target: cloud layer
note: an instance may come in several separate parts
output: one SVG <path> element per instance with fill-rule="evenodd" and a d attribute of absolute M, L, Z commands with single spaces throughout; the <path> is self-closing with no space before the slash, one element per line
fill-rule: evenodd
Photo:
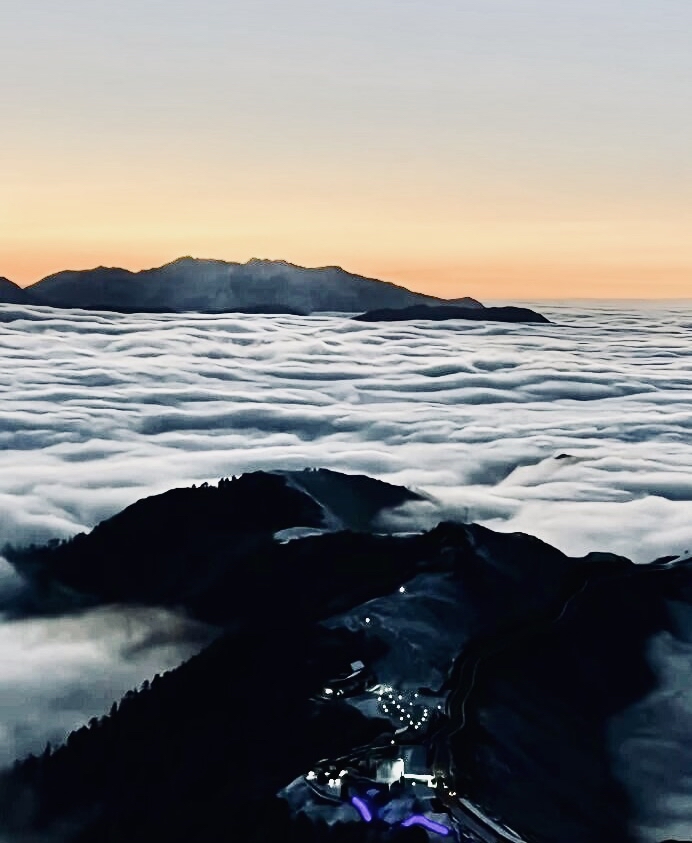
<path fill-rule="evenodd" d="M 212 631 L 204 625 L 192 622 L 166 610 L 111 606 L 64 617 L 13 619 L 0 617 L 0 767 L 29 752 L 40 753 L 48 740 L 57 746 L 70 731 L 107 712 L 112 702 L 156 673 L 175 667 L 211 640 Z"/>
<path fill-rule="evenodd" d="M 1 306 L 0 344 L 0 543 L 39 541 L 84 530 L 145 494 L 259 468 L 318 466 L 365 473 L 426 489 L 442 498 L 445 513 L 464 515 L 499 529 L 529 531 L 571 553 L 610 549 L 642 561 L 692 547 L 692 342 L 692 308 L 583 305 L 542 308 L 556 325 L 473 324 L 469 322 L 365 324 L 328 316 L 298 317 L 215 315 L 120 315 Z"/>

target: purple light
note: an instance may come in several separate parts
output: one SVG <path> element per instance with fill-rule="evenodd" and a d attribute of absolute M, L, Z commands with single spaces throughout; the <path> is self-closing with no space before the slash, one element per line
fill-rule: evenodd
<path fill-rule="evenodd" d="M 414 814 L 401 823 L 402 826 L 407 827 L 415 825 L 419 825 L 434 833 L 447 836 L 451 830 L 446 826 L 436 822 L 422 815 Z"/>
<path fill-rule="evenodd" d="M 372 815 L 368 807 L 363 800 L 355 796 L 351 798 L 351 802 L 360 814 L 365 822 L 370 822 L 372 819 Z"/>

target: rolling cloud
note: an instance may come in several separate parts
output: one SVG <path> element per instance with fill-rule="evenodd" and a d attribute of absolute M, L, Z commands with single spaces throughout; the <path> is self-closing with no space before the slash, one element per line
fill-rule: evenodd
<path fill-rule="evenodd" d="M 3 701 L 0 722 L 0 767 L 29 752 L 40 753 L 48 740 L 55 745 L 63 741 L 70 731 L 107 712 L 112 702 L 156 673 L 175 667 L 211 640 L 213 633 L 210 628 L 161 609 L 110 606 L 61 617 L 21 618 L 0 617 L 0 697 Z M 6 578 L 0 575 L 0 588 L 7 588 Z M 6 565 L 0 558 L 0 574 Z"/>
<path fill-rule="evenodd" d="M 692 547 L 691 499 L 692 353 L 688 337 L 692 311 L 671 308 L 543 307 L 553 325 L 509 325 L 461 322 L 368 324 L 327 316 L 123 315 L 3 305 L 0 338 L 0 446 L 0 543 L 40 541 L 84 530 L 143 495 L 253 469 L 313 465 L 364 473 L 426 489 L 440 499 L 440 506 L 411 505 L 407 516 L 424 525 L 446 515 L 478 520 L 497 529 L 529 531 L 571 553 L 610 549 L 641 561 Z"/>

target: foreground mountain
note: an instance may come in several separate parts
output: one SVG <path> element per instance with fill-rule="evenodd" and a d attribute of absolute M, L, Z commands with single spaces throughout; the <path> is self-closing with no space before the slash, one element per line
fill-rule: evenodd
<path fill-rule="evenodd" d="M 0 304 L 8 303 L 11 304 L 26 304 L 31 302 L 31 296 L 23 289 L 5 277 L 0 277 Z"/>
<path fill-rule="evenodd" d="M 420 499 L 419 494 L 367 478 L 320 472 L 258 472 L 211 487 L 180 489 L 139 502 L 83 536 L 62 544 L 10 552 L 10 558 L 44 590 L 53 582 L 103 601 L 171 603 L 226 626 L 226 634 L 191 661 L 127 696 L 109 715 L 72 734 L 64 746 L 16 765 L 0 782 L 0 830 L 16 842 L 56 838 L 65 841 L 285 841 L 466 840 L 561 843 L 627 843 L 691 838 L 692 812 L 685 797 L 691 716 L 673 687 L 692 660 L 692 560 L 666 559 L 642 566 L 608 553 L 572 558 L 528 535 L 499 533 L 474 525 L 447 522 L 423 534 L 381 535 L 381 512 Z"/>
<path fill-rule="evenodd" d="M 179 488 L 137 502 L 85 534 L 44 547 L 6 548 L 3 552 L 32 584 L 19 607 L 23 609 L 57 610 L 75 602 L 135 602 L 184 607 L 202 620 L 224 623 L 254 609 L 246 594 L 257 588 L 257 599 L 273 602 L 293 593 L 298 605 L 305 603 L 310 594 L 310 584 L 290 573 L 299 560 L 287 561 L 277 576 L 288 580 L 277 593 L 265 592 L 267 567 L 278 557 L 288 560 L 299 544 L 282 545 L 293 537 L 347 529 L 368 533 L 381 512 L 420 497 L 417 493 L 361 475 L 346 475 L 326 470 L 252 472 L 232 480 L 222 479 L 217 486 Z M 331 541 L 332 561 L 342 557 L 347 568 L 360 538 L 355 533 L 350 541 Z M 372 542 L 363 553 L 375 552 Z M 237 586 L 245 578 L 244 589 Z"/>
<path fill-rule="evenodd" d="M 441 299 L 417 293 L 390 283 L 350 273 L 339 267 L 305 268 L 283 261 L 253 259 L 244 264 L 184 257 L 158 268 L 133 272 L 123 269 L 102 267 L 80 271 L 64 271 L 49 276 L 27 288 L 35 301 L 44 305 L 132 312 L 136 311 L 177 312 L 188 311 L 211 312 L 231 312 L 250 308 L 267 312 L 292 312 L 307 313 L 321 311 L 352 312 L 381 307 L 402 307 L 419 303 L 442 303 Z M 481 308 L 481 304 L 469 298 L 465 306 Z"/>
<path fill-rule="evenodd" d="M 375 322 L 384 321 L 429 320 L 438 321 L 442 320 L 459 319 L 478 321 L 491 321 L 517 323 L 550 323 L 547 318 L 531 309 L 511 306 L 474 308 L 469 306 L 416 304 L 399 308 L 387 308 L 371 310 L 353 317 L 356 321 Z"/>

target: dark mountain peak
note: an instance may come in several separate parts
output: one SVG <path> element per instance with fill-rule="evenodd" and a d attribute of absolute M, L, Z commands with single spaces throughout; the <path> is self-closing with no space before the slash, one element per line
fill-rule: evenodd
<path fill-rule="evenodd" d="M 303 270 L 307 268 L 282 259 L 271 259 L 255 257 L 251 257 L 245 264 L 245 266 L 255 266 L 259 265 L 266 266 L 273 266 L 282 268 Z"/>
<path fill-rule="evenodd" d="M 328 266 L 318 267 L 316 271 L 333 273 L 347 275 L 352 274 L 339 265 L 326 265 Z M 389 282 L 381 282 L 384 283 L 391 283 Z M 358 276 L 361 277 L 367 277 L 365 276 Z"/>
<path fill-rule="evenodd" d="M 549 323 L 548 319 L 541 314 L 527 308 L 510 306 L 498 307 L 483 307 L 459 306 L 443 303 L 432 305 L 423 303 L 401 308 L 384 308 L 365 312 L 353 318 L 358 321 L 371 322 L 388 322 L 412 320 L 427 320 L 438 321 L 456 319 L 478 321 L 489 321 L 515 323 Z"/>
<path fill-rule="evenodd" d="M 481 308 L 485 307 L 481 302 L 469 296 L 447 300 L 450 305 L 455 305 L 463 307 Z"/>
<path fill-rule="evenodd" d="M 443 304 L 443 300 L 407 289 L 392 283 L 352 273 L 338 266 L 307 268 L 282 260 L 273 260 L 255 257 L 244 263 L 193 257 L 187 254 L 159 267 L 132 272 L 123 268 L 101 266 L 84 270 L 67 270 L 49 275 L 30 287 L 31 295 L 36 303 L 50 306 L 108 310 L 119 312 L 240 312 L 249 309 L 255 312 L 264 308 L 269 312 L 305 313 L 326 311 L 351 313 L 379 308 L 401 307 L 426 303 Z"/>
<path fill-rule="evenodd" d="M 380 512 L 421 497 L 417 493 L 369 477 L 322 470 L 250 472 L 232 479 L 222 478 L 217 484 L 178 488 L 137 501 L 110 518 L 96 525 L 89 534 L 80 534 L 65 542 L 53 542 L 41 548 L 5 548 L 6 557 L 39 589 L 38 606 L 55 605 L 55 584 L 101 599 L 185 606 L 202 618 L 215 621 L 229 618 L 230 607 L 236 607 L 237 576 L 241 579 L 248 560 L 263 556 L 268 557 L 282 532 L 319 533 L 330 530 L 370 530 Z"/>
<path fill-rule="evenodd" d="M 234 262 L 225 261 L 220 259 L 195 257 L 187 255 L 179 257 L 159 267 L 154 267 L 148 270 L 140 270 L 145 273 L 160 272 L 170 269 L 193 271 L 198 268 L 215 267 L 220 269 L 240 266 L 241 264 Z"/>
<path fill-rule="evenodd" d="M 29 294 L 25 290 L 15 283 L 5 277 L 0 277 L 0 303 L 21 304 L 30 302 L 31 298 Z"/>
<path fill-rule="evenodd" d="M 101 265 L 88 269 L 68 269 L 59 271 L 45 277 L 28 288 L 37 292 L 44 283 L 54 281 L 55 279 L 66 280 L 73 280 L 79 282 L 90 281 L 95 277 L 113 277 L 134 276 L 139 274 L 125 268 Z"/>

